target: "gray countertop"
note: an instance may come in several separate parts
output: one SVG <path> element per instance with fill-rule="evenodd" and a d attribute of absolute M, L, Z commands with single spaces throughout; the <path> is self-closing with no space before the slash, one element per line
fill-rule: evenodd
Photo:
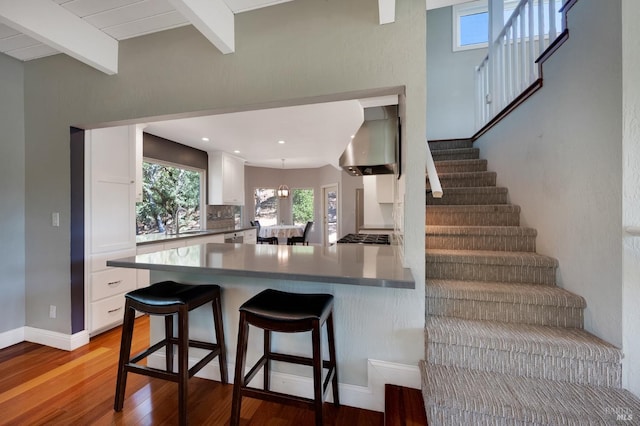
<path fill-rule="evenodd" d="M 379 287 L 414 289 L 416 284 L 409 268 L 403 267 L 398 246 L 383 245 L 337 244 L 329 247 L 246 244 L 218 244 L 211 243 L 194 245 L 107 261 L 108 266 L 176 272 L 212 274 L 300 281 L 306 281 Z"/>
<path fill-rule="evenodd" d="M 167 241 L 200 237 L 209 235 L 228 234 L 226 233 L 238 232 L 257 228 L 248 226 L 250 227 L 234 227 L 196 231 L 187 231 L 177 235 L 173 234 L 159 233 L 144 234 L 136 236 L 136 244 L 139 245 L 155 244 Z"/>

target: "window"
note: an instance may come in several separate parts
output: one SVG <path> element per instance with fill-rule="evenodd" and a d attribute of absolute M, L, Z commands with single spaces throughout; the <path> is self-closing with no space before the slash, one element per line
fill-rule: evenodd
<path fill-rule="evenodd" d="M 176 232 L 176 220 L 179 225 L 179 232 L 201 229 L 201 219 L 200 208 L 202 203 L 204 187 L 203 183 L 204 171 L 179 165 L 160 162 L 153 160 L 145 160 L 143 164 L 143 201 L 136 204 L 136 234 L 142 234 L 172 232 Z"/>
<path fill-rule="evenodd" d="M 294 225 L 304 225 L 309 221 L 314 221 L 314 189 L 292 189 L 292 219 Z"/>
<path fill-rule="evenodd" d="M 278 222 L 278 213 L 279 205 L 275 188 L 255 188 L 254 193 L 254 220 L 259 221 L 261 226 L 267 226 L 276 225 Z"/>
<path fill-rule="evenodd" d="M 453 51 L 457 51 L 481 48 L 486 48 L 488 45 L 488 38 L 489 18 L 487 0 L 457 5 L 453 5 Z M 519 1 L 515 0 L 504 0 L 504 23 L 506 23 L 513 13 Z M 548 1 L 544 1 L 545 35 L 548 35 L 549 27 L 549 12 Z M 538 7 L 536 6 L 533 11 L 535 24 L 534 31 L 535 35 L 538 35 L 537 23 L 538 21 Z M 556 29 L 562 28 L 561 23 L 561 13 L 556 13 Z M 528 26 L 528 20 L 525 20 L 525 27 Z"/>

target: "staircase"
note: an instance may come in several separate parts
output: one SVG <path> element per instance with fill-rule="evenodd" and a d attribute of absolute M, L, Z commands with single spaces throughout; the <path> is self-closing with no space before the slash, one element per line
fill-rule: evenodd
<path fill-rule="evenodd" d="M 583 330 L 584 299 L 555 285 L 557 259 L 535 253 L 536 230 L 520 226 L 520 207 L 508 203 L 506 188 L 496 187 L 496 174 L 487 170 L 487 161 L 479 158 L 479 150 L 465 140 L 429 143 L 444 193 L 440 200 L 427 195 L 425 236 L 426 250 L 426 360 L 421 362 L 422 388 L 429 425 L 518 425 L 541 424 L 557 425 L 618 424 L 640 424 L 640 401 L 621 387 L 621 350 Z"/>

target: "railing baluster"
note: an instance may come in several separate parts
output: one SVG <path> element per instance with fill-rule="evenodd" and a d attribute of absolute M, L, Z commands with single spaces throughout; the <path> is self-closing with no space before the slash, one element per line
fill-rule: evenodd
<path fill-rule="evenodd" d="M 544 0 L 538 0 L 538 51 L 536 57 L 538 57 L 545 49 L 545 36 L 544 26 L 545 22 L 544 15 Z"/>
<path fill-rule="evenodd" d="M 535 78 L 535 73 L 536 69 L 534 65 L 536 57 L 534 50 L 535 46 L 534 15 L 533 0 L 528 0 L 527 3 L 528 20 L 529 40 L 528 47 L 529 55 L 528 59 L 529 71 L 527 85 L 533 82 Z"/>
<path fill-rule="evenodd" d="M 539 77 L 540 70 L 536 61 L 558 37 L 558 30 L 556 6 L 556 0 L 521 0 L 518 4 L 495 40 L 489 43 L 489 53 L 475 70 L 476 90 L 476 127 L 480 129 L 529 88 Z M 548 41 L 545 31 L 548 26 Z"/>
<path fill-rule="evenodd" d="M 553 43 L 553 42 L 557 37 L 556 22 L 556 18 L 557 14 L 556 11 L 555 0 L 549 0 L 549 44 Z"/>
<path fill-rule="evenodd" d="M 519 37 L 521 66 L 520 71 L 520 90 L 524 91 L 526 87 L 526 83 L 527 79 L 526 75 L 528 68 L 526 62 L 526 53 L 525 30 L 525 21 L 523 16 L 519 14 L 520 26 L 520 39 Z"/>

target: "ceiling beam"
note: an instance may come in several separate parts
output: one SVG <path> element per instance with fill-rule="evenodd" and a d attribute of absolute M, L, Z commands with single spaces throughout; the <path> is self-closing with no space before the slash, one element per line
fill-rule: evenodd
<path fill-rule="evenodd" d="M 235 51 L 234 14 L 229 8 L 223 0 L 169 0 L 172 6 L 193 24 L 193 26 L 197 29 L 213 44 L 224 54 L 232 53 Z"/>
<path fill-rule="evenodd" d="M 0 22 L 84 63 L 109 75 L 118 74 L 118 42 L 106 34 L 87 23 L 77 16 L 50 0 L 0 0 Z"/>
<path fill-rule="evenodd" d="M 380 25 L 395 22 L 395 10 L 396 0 L 378 0 L 379 16 L 379 21 Z"/>

